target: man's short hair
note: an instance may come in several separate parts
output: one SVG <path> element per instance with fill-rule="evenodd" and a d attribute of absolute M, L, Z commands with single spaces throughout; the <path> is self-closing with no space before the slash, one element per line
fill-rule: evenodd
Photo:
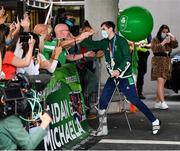
<path fill-rule="evenodd" d="M 114 22 L 110 21 L 106 21 L 102 23 L 101 26 L 101 28 L 104 24 L 107 28 L 112 28 L 114 32 L 115 30 L 115 26 Z"/>

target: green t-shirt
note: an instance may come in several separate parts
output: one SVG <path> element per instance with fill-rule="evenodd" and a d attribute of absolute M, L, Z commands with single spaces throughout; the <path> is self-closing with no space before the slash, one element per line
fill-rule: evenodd
<path fill-rule="evenodd" d="M 45 41 L 44 44 L 43 55 L 47 58 L 45 59 L 50 60 L 52 53 L 55 49 L 55 48 L 57 45 L 58 40 L 56 39 L 55 39 L 51 41 Z M 66 58 L 67 52 L 65 48 L 63 48 L 62 53 L 59 55 L 58 60 L 61 64 L 65 64 L 66 62 Z"/>

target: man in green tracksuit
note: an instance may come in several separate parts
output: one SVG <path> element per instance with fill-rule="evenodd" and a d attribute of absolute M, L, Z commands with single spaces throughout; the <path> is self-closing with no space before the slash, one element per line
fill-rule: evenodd
<path fill-rule="evenodd" d="M 30 150 L 35 149 L 40 142 L 42 141 L 46 134 L 46 130 L 45 130 L 48 126 L 52 119 L 51 118 L 48 113 L 45 113 L 40 117 L 42 121 L 39 127 L 38 126 L 36 130 L 34 133 L 30 134 L 27 132 L 23 126 L 21 119 L 16 115 L 12 115 L 0 120 L 0 150 L 16 150 L 17 148 L 17 146 L 21 148 L 19 149 Z"/>
<path fill-rule="evenodd" d="M 152 124 L 152 132 L 153 134 L 157 134 L 159 132 L 160 128 L 160 121 L 156 118 L 154 116 L 150 110 L 148 108 L 139 98 L 137 94 L 134 82 L 132 77 L 131 62 L 131 57 L 128 43 L 126 39 L 116 34 L 115 33 L 115 25 L 114 23 L 110 21 L 106 21 L 101 24 L 101 34 L 105 38 L 99 41 L 94 41 L 86 40 L 81 43 L 81 46 L 88 48 L 90 50 L 94 50 L 103 49 L 105 57 L 107 70 L 110 76 L 107 80 L 100 98 L 99 117 L 100 115 L 99 121 L 102 123 L 100 129 L 93 135 L 99 136 L 106 135 L 108 134 L 107 123 L 107 118 L 105 114 L 114 91 L 116 87 L 117 82 L 118 83 L 118 87 L 123 94 L 127 97 L 129 101 L 137 107 L 140 111 L 144 113 L 144 114 Z"/>

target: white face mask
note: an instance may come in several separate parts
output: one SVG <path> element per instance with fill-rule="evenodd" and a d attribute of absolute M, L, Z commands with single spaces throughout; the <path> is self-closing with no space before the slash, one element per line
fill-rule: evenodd
<path fill-rule="evenodd" d="M 101 34 L 103 38 L 108 38 L 108 34 L 107 31 L 103 30 L 102 29 Z"/>
<path fill-rule="evenodd" d="M 162 31 L 161 36 L 162 37 L 160 38 L 165 39 L 167 35 L 167 33 L 163 33 Z"/>

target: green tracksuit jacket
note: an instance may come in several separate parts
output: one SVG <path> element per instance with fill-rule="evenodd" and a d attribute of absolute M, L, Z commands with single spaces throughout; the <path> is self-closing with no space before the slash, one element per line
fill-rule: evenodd
<path fill-rule="evenodd" d="M 89 50 L 94 50 L 103 49 L 105 57 L 106 63 L 112 62 L 111 61 L 110 53 L 109 46 L 109 45 L 113 45 L 113 43 L 115 43 L 114 46 L 114 53 L 113 57 L 114 59 L 115 65 L 113 69 L 114 70 L 120 70 L 118 71 L 123 72 L 125 69 L 127 65 L 127 61 L 129 63 L 131 63 L 131 56 L 128 43 L 126 39 L 118 35 L 115 35 L 111 40 L 107 39 L 103 39 L 99 41 L 93 41 L 89 39 L 87 39 L 81 42 L 80 44 L 82 47 L 86 47 Z M 130 66 L 123 75 L 122 79 L 123 78 L 130 77 L 132 73 L 132 71 L 131 66 Z M 114 42 L 114 38 L 116 38 L 115 42 Z"/>

